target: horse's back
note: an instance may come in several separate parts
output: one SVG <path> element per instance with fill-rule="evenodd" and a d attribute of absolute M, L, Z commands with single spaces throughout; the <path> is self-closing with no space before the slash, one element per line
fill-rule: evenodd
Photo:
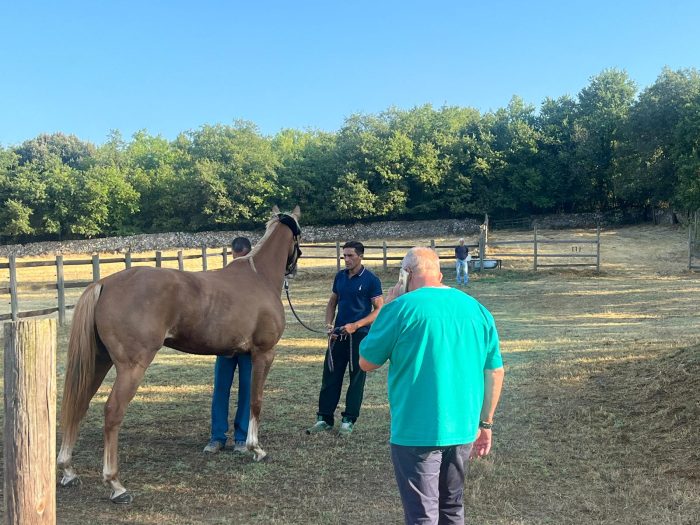
<path fill-rule="evenodd" d="M 118 272 L 100 281 L 103 287 L 96 313 L 96 321 L 100 337 L 114 340 L 133 339 L 148 347 L 158 348 L 165 342 L 169 341 L 168 345 L 183 351 L 208 354 L 230 352 L 232 348 L 247 350 L 257 347 L 274 345 L 281 336 L 284 326 L 284 312 L 279 295 L 244 264 L 236 264 L 221 270 L 206 272 L 183 272 L 178 270 L 146 267 L 137 267 Z"/>

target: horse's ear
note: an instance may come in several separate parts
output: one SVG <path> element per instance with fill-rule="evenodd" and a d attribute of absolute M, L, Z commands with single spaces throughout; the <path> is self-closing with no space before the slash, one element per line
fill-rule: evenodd
<path fill-rule="evenodd" d="M 279 214 L 280 212 L 280 211 L 277 205 L 274 205 L 272 209 L 272 213 L 275 215 Z"/>
<path fill-rule="evenodd" d="M 298 221 L 300 217 L 301 211 L 300 213 L 300 208 L 297 204 L 292 212 L 292 214 L 297 220 Z"/>

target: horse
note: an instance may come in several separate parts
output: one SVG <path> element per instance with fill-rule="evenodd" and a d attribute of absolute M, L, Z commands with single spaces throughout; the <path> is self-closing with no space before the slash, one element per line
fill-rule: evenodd
<path fill-rule="evenodd" d="M 70 334 L 61 415 L 62 441 L 57 463 L 64 472 L 59 485 L 66 487 L 81 484 L 71 462 L 80 424 L 94 395 L 112 366 L 116 367 L 116 377 L 104 409 L 104 437 L 103 482 L 111 487 L 110 500 L 115 503 L 131 504 L 133 496 L 118 480 L 118 433 L 127 408 L 157 352 L 163 346 L 189 353 L 203 355 L 231 355 L 235 353 L 251 353 L 253 366 L 250 417 L 246 446 L 257 462 L 267 455 L 257 440 L 264 385 L 275 355 L 275 347 L 286 327 L 281 292 L 285 276 L 294 272 L 301 253 L 299 246 L 299 206 L 290 214 L 281 213 L 275 205 L 264 235 L 248 255 L 236 259 L 221 270 L 205 272 L 185 272 L 172 269 L 136 267 L 118 272 L 89 285 L 77 302 Z"/>

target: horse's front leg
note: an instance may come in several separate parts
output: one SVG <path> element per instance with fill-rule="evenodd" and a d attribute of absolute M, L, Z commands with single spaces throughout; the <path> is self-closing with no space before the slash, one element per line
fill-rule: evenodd
<path fill-rule="evenodd" d="M 275 355 L 275 347 L 268 349 L 252 349 L 253 375 L 251 389 L 251 395 L 250 418 L 246 443 L 247 449 L 253 452 L 255 461 L 260 461 L 267 456 L 267 453 L 263 450 L 258 441 L 258 433 L 261 410 L 262 406 L 263 390 L 265 382 Z"/>
<path fill-rule="evenodd" d="M 133 502 L 133 497 L 121 483 L 118 478 L 118 433 L 128 405 L 133 398 L 143 378 L 146 368 L 140 364 L 131 363 L 127 364 L 116 365 L 117 373 L 113 387 L 105 407 L 103 481 L 112 488 L 110 498 L 113 503 L 127 504 Z"/>

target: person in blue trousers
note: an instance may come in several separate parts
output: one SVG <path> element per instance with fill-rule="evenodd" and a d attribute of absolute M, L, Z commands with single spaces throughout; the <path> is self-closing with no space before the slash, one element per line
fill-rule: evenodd
<path fill-rule="evenodd" d="M 217 453 L 226 447 L 229 416 L 230 394 L 236 367 L 239 371 L 239 380 L 238 399 L 236 413 L 234 420 L 233 447 L 234 452 L 245 452 L 250 412 L 252 365 L 251 355 L 249 353 L 230 356 L 217 356 L 214 371 L 214 388 L 211 409 L 211 437 L 203 452 L 213 454 Z M 232 242 L 233 258 L 245 256 L 251 249 L 251 242 L 246 237 L 237 237 Z"/>
<path fill-rule="evenodd" d="M 459 238 L 459 245 L 455 248 L 456 270 L 456 281 L 457 285 L 466 285 L 469 281 L 469 271 L 468 264 L 472 259 L 469 253 L 468 246 L 466 246 L 463 238 Z"/>

